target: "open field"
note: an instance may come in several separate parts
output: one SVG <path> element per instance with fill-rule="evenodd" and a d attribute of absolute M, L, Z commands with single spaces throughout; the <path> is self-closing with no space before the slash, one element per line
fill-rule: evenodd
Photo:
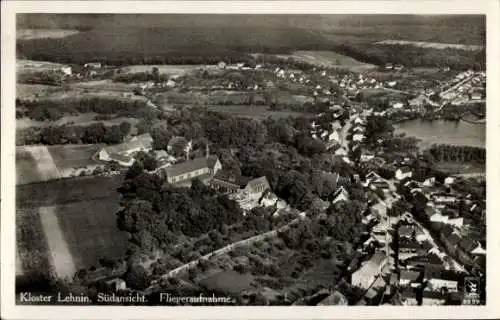
<path fill-rule="evenodd" d="M 117 198 L 109 197 L 101 199 L 84 201 L 51 206 L 44 206 L 36 208 L 17 208 L 16 212 L 17 250 L 19 254 L 19 263 L 24 274 L 42 271 L 53 272 L 62 278 L 67 277 L 71 278 L 76 270 L 98 265 L 102 257 L 122 259 L 128 243 L 127 233 L 118 230 L 116 223 L 116 212 L 119 206 Z"/>
<path fill-rule="evenodd" d="M 366 63 L 361 62 L 353 58 L 344 55 L 329 51 L 297 51 L 292 54 L 288 55 L 278 55 L 279 57 L 286 58 L 291 58 L 295 60 L 323 67 L 333 67 L 344 68 L 349 69 L 355 71 L 363 71 L 375 68 L 377 67 L 373 65 Z"/>
<path fill-rule="evenodd" d="M 145 100 L 144 96 L 137 96 L 133 94 L 133 90 L 137 85 L 113 82 L 110 80 L 101 80 L 99 81 L 93 81 L 73 83 L 63 86 L 55 86 L 36 84 L 16 84 L 16 98 L 33 100 L 38 99 L 53 99 L 76 98 L 107 97 L 106 98 L 116 97 L 121 99 L 126 98 L 129 100 Z"/>
<path fill-rule="evenodd" d="M 38 61 L 26 59 L 16 59 L 16 68 L 17 72 L 38 71 L 50 70 L 59 69 L 64 66 L 63 64 L 45 61 Z"/>
<path fill-rule="evenodd" d="M 44 233 L 39 214 L 39 208 L 35 207 L 23 207 L 25 208 L 16 207 L 16 249 L 18 258 L 16 264 L 16 274 L 31 275 L 29 274 L 48 273 L 51 269 L 51 263 L 47 240 L 47 239 Z M 18 265 L 21 267 L 18 270 Z"/>
<path fill-rule="evenodd" d="M 38 272 L 57 272 L 61 275 L 68 275 L 74 270 L 84 267 L 96 266 L 101 257 L 121 258 L 127 245 L 127 237 L 126 233 L 119 231 L 116 226 L 116 212 L 119 206 L 119 195 L 116 191 L 122 180 L 122 175 L 113 177 L 83 177 L 51 181 L 20 186 L 16 186 L 16 243 L 23 274 L 27 275 Z"/>
<path fill-rule="evenodd" d="M 163 74 L 174 75 L 184 75 L 193 71 L 200 68 L 204 67 L 205 68 L 211 66 L 197 65 L 132 65 L 120 68 L 124 73 L 134 73 L 147 72 L 151 72 L 154 67 L 158 68 L 159 73 Z M 213 66 L 214 68 L 217 66 Z"/>
<path fill-rule="evenodd" d="M 434 167 L 437 170 L 451 174 L 486 174 L 486 169 L 484 165 L 467 163 L 459 162 L 451 162 L 440 162 L 435 164 Z"/>
<path fill-rule="evenodd" d="M 70 84 L 71 89 L 72 88 L 84 89 L 88 92 L 121 92 L 119 93 L 127 92 L 132 93 L 132 90 L 138 86 L 135 84 L 129 84 L 118 82 L 114 82 L 109 79 L 104 80 L 98 80 L 79 82 Z M 137 99 L 144 99 L 139 96 L 136 96 Z M 133 95 L 130 97 L 134 97 Z"/>
<path fill-rule="evenodd" d="M 109 198 L 113 198 L 118 202 L 119 196 L 117 189 L 121 184 L 123 180 L 123 175 L 109 177 L 93 176 L 79 177 L 49 181 L 16 186 L 16 203 L 17 207 L 36 207 L 77 202 L 94 199 Z"/>
<path fill-rule="evenodd" d="M 75 167 L 84 167 L 94 165 L 98 163 L 91 158 L 105 145 L 94 144 L 89 145 L 73 145 L 53 146 L 49 146 L 48 149 L 50 153 L 55 164 L 60 171 L 68 170 Z"/>
<path fill-rule="evenodd" d="M 119 208 L 118 200 L 112 197 L 110 198 L 96 199 L 59 205 L 56 208 L 57 218 L 75 265 L 77 269 L 83 267 L 98 266 L 100 258 L 122 258 L 125 253 L 128 243 L 127 233 L 119 230 L 116 221 L 116 213 Z"/>
<path fill-rule="evenodd" d="M 65 90 L 58 86 L 54 86 L 38 84 L 22 84 L 18 83 L 16 86 L 16 98 L 23 99 L 32 99 L 49 97 L 58 93 L 59 93 Z"/>
<path fill-rule="evenodd" d="M 16 39 L 23 40 L 37 39 L 48 38 L 63 38 L 80 32 L 78 30 L 58 29 L 19 29 L 16 33 Z"/>
<path fill-rule="evenodd" d="M 35 182 L 61 178 L 61 175 L 52 158 L 46 146 L 21 146 L 16 148 L 16 169 L 17 177 L 16 184 L 25 184 Z"/>
<path fill-rule="evenodd" d="M 38 171 L 37 164 L 31 153 L 23 148 L 16 148 L 16 184 L 23 184 L 35 182 L 40 181 L 40 179 Z"/>
<path fill-rule="evenodd" d="M 56 209 L 55 205 L 46 207 L 40 207 L 39 210 L 40 218 L 44 233 L 47 239 L 48 248 L 51 255 L 51 264 L 57 276 L 64 279 L 65 278 L 71 279 L 76 271 L 72 256 L 69 250 L 68 245 L 62 233 L 61 226 L 55 213 Z"/>
<path fill-rule="evenodd" d="M 450 48 L 455 49 L 475 51 L 483 50 L 485 46 L 479 45 L 466 45 L 462 44 L 442 43 L 436 42 L 414 41 L 392 40 L 384 40 L 375 43 L 378 44 L 401 45 L 413 45 L 417 47 L 427 48 L 444 49 Z"/>
<path fill-rule="evenodd" d="M 100 164 L 91 158 L 103 146 L 98 145 L 72 145 L 50 146 L 20 146 L 16 147 L 16 169 L 17 179 L 16 183 L 19 185 L 32 183 L 69 177 L 74 174 L 76 169 L 85 168 L 90 169 Z"/>
<path fill-rule="evenodd" d="M 293 117 L 307 116 L 310 114 L 297 112 L 287 111 L 275 111 L 269 110 L 268 106 L 237 105 L 213 105 L 211 106 L 203 106 L 206 108 L 213 111 L 227 113 L 236 116 L 263 119 L 268 117 L 277 118 L 286 118 L 290 116 Z"/>

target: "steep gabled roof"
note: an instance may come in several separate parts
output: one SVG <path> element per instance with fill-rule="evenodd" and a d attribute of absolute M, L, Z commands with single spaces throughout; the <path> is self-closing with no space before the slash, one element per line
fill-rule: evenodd
<path fill-rule="evenodd" d="M 248 182 L 246 187 L 248 187 L 253 190 L 252 191 L 256 192 L 258 187 L 261 186 L 263 186 L 265 190 L 269 189 L 270 187 L 266 177 L 264 176 L 251 180 Z"/>
<path fill-rule="evenodd" d="M 109 155 L 109 158 L 116 161 L 128 163 L 129 162 L 132 160 L 133 160 L 133 158 L 129 156 L 123 155 L 117 153 L 113 153 Z"/>

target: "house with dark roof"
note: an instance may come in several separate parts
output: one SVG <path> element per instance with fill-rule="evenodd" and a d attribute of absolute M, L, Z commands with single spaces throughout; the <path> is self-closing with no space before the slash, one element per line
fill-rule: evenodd
<path fill-rule="evenodd" d="M 377 180 L 379 181 L 374 181 L 370 183 L 370 186 L 376 188 L 376 189 L 385 190 L 389 190 L 390 188 L 390 186 L 388 182 L 383 180 Z"/>
<path fill-rule="evenodd" d="M 201 157 L 170 166 L 162 169 L 162 175 L 166 176 L 167 181 L 175 186 L 182 187 L 189 187 L 193 179 L 198 179 L 207 184 L 217 172 L 223 168 L 217 156 L 209 156 L 207 157 Z"/>

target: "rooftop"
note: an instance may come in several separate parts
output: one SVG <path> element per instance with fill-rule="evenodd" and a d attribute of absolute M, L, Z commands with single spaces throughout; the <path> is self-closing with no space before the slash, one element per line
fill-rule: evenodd
<path fill-rule="evenodd" d="M 127 151 L 138 149 L 150 149 L 152 146 L 152 137 L 148 134 L 146 135 L 137 136 L 126 142 L 116 145 L 110 146 L 103 149 L 109 154 L 115 153 L 119 154 L 129 152 Z"/>
<path fill-rule="evenodd" d="M 400 274 L 400 279 L 405 280 L 415 281 L 419 278 L 420 274 L 420 272 L 407 270 L 402 270 Z"/>
<path fill-rule="evenodd" d="M 215 162 L 219 159 L 215 156 L 211 156 L 207 158 L 203 157 L 196 158 L 192 160 L 170 166 L 165 168 L 165 171 L 169 177 L 173 177 L 181 175 L 201 169 L 206 168 L 213 169 Z"/>

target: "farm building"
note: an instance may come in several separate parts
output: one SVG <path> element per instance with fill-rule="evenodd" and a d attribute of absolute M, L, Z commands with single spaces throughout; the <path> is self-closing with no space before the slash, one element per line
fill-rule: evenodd
<path fill-rule="evenodd" d="M 61 67 L 60 70 L 63 74 L 68 75 L 72 75 L 72 67 L 70 66 L 63 66 L 65 67 Z"/>
<path fill-rule="evenodd" d="M 134 162 L 133 154 L 142 151 L 146 152 L 152 149 L 152 143 L 153 139 L 148 133 L 143 135 L 137 136 L 128 141 L 121 144 L 110 146 L 102 149 L 98 154 L 99 160 L 108 162 L 115 161 L 124 166 L 131 166 Z"/>
<path fill-rule="evenodd" d="M 84 67 L 87 68 L 98 69 L 102 68 L 102 64 L 99 62 L 92 62 L 84 64 Z"/>
<path fill-rule="evenodd" d="M 167 167 L 164 168 L 159 172 L 166 177 L 168 182 L 178 187 L 190 186 L 193 179 L 197 178 L 206 183 L 220 170 L 223 168 L 217 156 L 206 156 L 197 158 Z"/>

